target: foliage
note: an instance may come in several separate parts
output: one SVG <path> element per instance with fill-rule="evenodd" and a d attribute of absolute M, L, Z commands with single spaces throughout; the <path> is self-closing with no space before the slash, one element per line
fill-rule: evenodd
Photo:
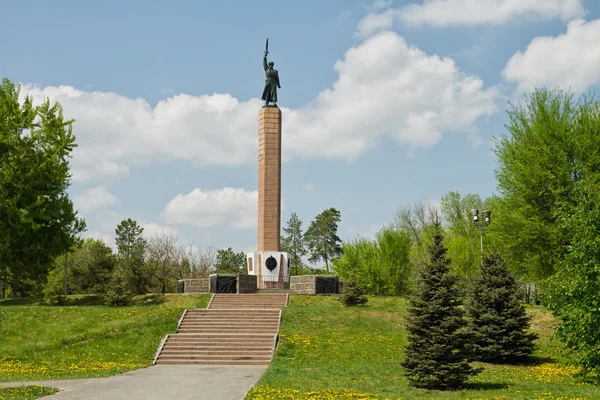
<path fill-rule="evenodd" d="M 230 246 L 228 249 L 222 249 L 218 250 L 216 258 L 215 271 L 217 273 L 226 273 L 235 274 L 244 273 L 246 268 L 246 256 L 243 252 L 235 253 Z"/>
<path fill-rule="evenodd" d="M 441 209 L 444 220 L 444 225 L 446 226 L 445 245 L 448 250 L 448 255 L 451 260 L 451 269 L 453 273 L 466 280 L 471 278 L 476 274 L 479 269 L 481 261 L 480 242 L 480 234 L 479 230 L 472 221 L 469 211 L 474 208 L 478 208 L 482 210 L 487 206 L 477 194 L 468 194 L 463 197 L 457 192 L 451 191 L 444 195 L 441 200 Z M 488 239 L 488 235 L 484 235 L 484 239 Z"/>
<path fill-rule="evenodd" d="M 284 234 L 281 238 L 281 251 L 288 253 L 290 258 L 290 268 L 291 266 L 290 274 L 295 271 L 295 275 L 298 275 L 300 270 L 304 268 L 304 264 L 301 258 L 307 254 L 306 244 L 302 230 L 302 221 L 297 217 L 296 213 L 292 213 L 287 223 L 287 227 L 283 227 Z"/>
<path fill-rule="evenodd" d="M 510 362 L 517 361 L 532 354 L 535 349 L 534 341 L 538 335 L 528 332 L 530 320 L 519 300 L 518 287 L 514 278 L 511 274 L 505 261 L 496 252 L 484 257 L 480 273 L 475 277 L 467 309 L 470 320 L 470 330 L 472 334 L 472 347 L 474 359 L 492 362 Z"/>
<path fill-rule="evenodd" d="M 143 228 L 138 225 L 136 221 L 129 218 L 120 222 L 115 230 L 116 236 L 115 240 L 118 252 L 116 273 L 120 277 L 113 277 L 111 284 L 111 289 L 117 293 L 121 292 L 120 286 L 122 281 L 125 286 L 125 291 L 134 294 L 143 294 L 147 292 L 150 285 L 150 275 L 147 270 L 144 258 L 147 246 L 147 240 L 142 236 Z"/>
<path fill-rule="evenodd" d="M 344 286 L 340 297 L 340 301 L 347 307 L 360 305 L 367 304 L 368 300 L 367 296 L 365 296 L 364 292 L 360 286 L 356 284 L 357 283 L 351 279 L 344 282 Z"/>
<path fill-rule="evenodd" d="M 72 253 L 68 255 L 67 260 L 68 265 L 67 270 L 68 294 L 86 293 L 89 294 L 98 294 L 105 293 L 111 279 L 115 266 L 115 260 L 111 248 L 106 245 L 103 241 L 89 238 Z M 47 282 L 44 286 L 44 296 L 51 302 L 59 302 L 65 294 L 64 289 L 65 255 L 56 258 L 54 262 L 54 268 L 50 271 Z"/>
<path fill-rule="evenodd" d="M 433 235 L 435 231 L 433 227 L 437 217 L 437 211 L 432 203 L 426 201 L 401 206 L 396 211 L 394 217 L 394 225 L 397 230 L 408 233 L 411 239 L 410 262 L 410 267 L 411 271 L 417 272 L 425 268 L 428 262 L 429 256 L 429 246 L 433 239 Z"/>
<path fill-rule="evenodd" d="M 49 306 L 31 301 L 27 304 L 17 305 L 11 300 L 0 301 L 0 382 L 86 378 L 113 375 L 150 366 L 158 346 L 167 333 L 173 333 L 185 308 L 205 308 L 210 299 L 210 294 L 197 295 L 146 295 L 132 297 L 131 306 L 117 308 L 98 305 L 99 295 L 79 296 L 67 296 L 66 306 Z"/>
<path fill-rule="evenodd" d="M 335 271 L 343 281 L 352 277 L 368 294 L 387 295 L 395 295 L 406 294 L 409 290 L 411 271 L 410 258 L 411 240 L 408 232 L 400 231 L 391 227 L 384 227 L 376 236 L 376 240 L 372 241 L 360 238 L 343 244 L 341 256 L 333 261 Z"/>
<path fill-rule="evenodd" d="M 499 167 L 496 172 L 499 194 L 494 200 L 496 217 L 489 229 L 502 253 L 521 276 L 532 279 L 541 279 L 551 276 L 565 254 L 572 239 L 569 232 L 563 229 L 559 223 L 560 216 L 570 214 L 573 207 L 578 202 L 575 184 L 584 177 L 597 175 L 600 170 L 600 162 L 598 158 L 600 118 L 600 105 L 594 97 L 584 97 L 575 104 L 572 94 L 557 90 L 538 89 L 531 96 L 527 97 L 524 105 L 512 105 L 508 112 L 510 122 L 507 126 L 508 134 L 494 140 Z"/>
<path fill-rule="evenodd" d="M 600 310 L 600 205 L 597 198 L 600 191 L 600 180 L 583 179 L 576 187 L 578 202 L 572 215 L 563 217 L 561 223 L 571 233 L 573 240 L 557 274 L 550 279 L 551 292 L 547 302 L 557 317 L 563 321 L 556 331 L 557 335 L 565 344 L 567 348 L 574 351 L 574 363 L 581 368 L 586 375 L 594 375 L 599 380 L 600 374 Z"/>
<path fill-rule="evenodd" d="M 341 251 L 341 240 L 337 234 L 338 224 L 341 220 L 340 212 L 334 208 L 328 208 L 315 217 L 304 235 L 310 256 L 308 261 L 315 262 L 324 261 L 327 273 L 329 273 L 329 261 L 340 255 Z"/>
<path fill-rule="evenodd" d="M 54 258 L 72 248 L 77 241 L 77 235 L 85 229 L 85 222 L 78 217 L 67 192 L 70 185 L 69 158 L 76 144 L 72 129 L 73 120 L 65 120 L 59 103 L 52 104 L 47 98 L 40 106 L 34 106 L 32 97 L 27 96 L 21 104 L 19 100 L 20 86 L 16 86 L 5 77 L 0 85 L 0 222 L 0 278 L 11 281 L 13 297 L 23 293 L 19 289 L 20 282 L 29 279 L 39 283 L 43 281 Z"/>
<path fill-rule="evenodd" d="M 450 261 L 446 256 L 446 250 L 443 245 L 443 238 L 439 224 L 435 224 L 434 240 L 430 247 L 430 261 L 421 274 L 421 283 L 416 296 L 411 301 L 411 306 L 407 320 L 408 342 L 405 348 L 405 359 L 402 363 L 407 377 L 413 387 L 444 390 L 461 388 L 469 377 L 480 372 L 469 365 L 467 357 L 468 338 L 463 329 L 466 324 L 457 286 L 457 278 L 449 272 Z"/>

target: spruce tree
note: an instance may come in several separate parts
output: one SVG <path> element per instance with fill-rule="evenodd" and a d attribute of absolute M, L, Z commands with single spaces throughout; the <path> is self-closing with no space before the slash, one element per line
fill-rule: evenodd
<path fill-rule="evenodd" d="M 344 284 L 340 300 L 344 305 L 348 307 L 366 304 L 369 301 L 363 290 L 359 285 L 357 285 L 353 278 L 343 283 Z"/>
<path fill-rule="evenodd" d="M 471 320 L 470 325 L 473 343 L 473 358 L 481 361 L 500 362 L 507 362 L 516 361 L 531 354 L 535 349 L 534 341 L 538 336 L 533 333 L 528 333 L 530 319 L 526 314 L 525 310 L 518 297 L 518 287 L 505 262 L 496 252 L 484 257 L 480 273 L 475 277 L 469 303 L 467 309 Z"/>
<path fill-rule="evenodd" d="M 442 245 L 443 237 L 439 223 L 436 221 L 433 241 L 429 248 L 429 259 L 421 273 L 421 279 L 417 295 L 412 299 L 407 320 L 408 342 L 405 348 L 405 359 L 402 363 L 411 385 L 419 388 L 447 390 L 460 388 L 469 377 L 480 372 L 469 365 L 467 355 L 468 337 L 464 330 L 466 326 L 458 286 L 458 278 L 450 273 L 449 266 L 450 262 L 446 255 L 446 248 Z"/>

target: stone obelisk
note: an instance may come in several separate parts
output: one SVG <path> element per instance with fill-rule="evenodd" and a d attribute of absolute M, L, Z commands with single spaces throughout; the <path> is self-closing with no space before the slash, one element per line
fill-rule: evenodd
<path fill-rule="evenodd" d="M 281 164 L 282 142 L 282 112 L 277 106 L 264 106 L 259 113 L 258 138 L 258 251 L 247 254 L 248 274 L 257 276 L 257 289 L 275 288 L 282 289 L 289 287 L 289 274 L 288 253 L 280 252 L 281 206 Z"/>
<path fill-rule="evenodd" d="M 281 144 L 282 116 L 281 111 L 278 107 L 266 106 L 260 110 L 259 117 L 258 137 L 259 141 L 258 148 L 258 252 L 280 252 L 281 207 Z"/>
<path fill-rule="evenodd" d="M 273 68 L 274 63 L 267 60 L 268 50 L 268 38 L 262 63 L 266 78 L 262 98 L 265 102 L 259 113 L 258 136 L 258 232 L 258 251 L 247 254 L 248 275 L 256 275 L 257 288 L 289 288 L 289 271 L 288 254 L 280 251 L 281 205 L 281 163 L 282 141 L 282 112 L 277 106 L 277 89 L 281 87 L 278 71 Z"/>

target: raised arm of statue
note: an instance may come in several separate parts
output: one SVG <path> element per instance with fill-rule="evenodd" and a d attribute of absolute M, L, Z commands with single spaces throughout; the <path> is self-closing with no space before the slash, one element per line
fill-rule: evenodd
<path fill-rule="evenodd" d="M 267 52 L 265 52 L 265 54 L 263 58 L 263 66 L 265 71 L 266 71 L 268 67 L 267 60 Z"/>

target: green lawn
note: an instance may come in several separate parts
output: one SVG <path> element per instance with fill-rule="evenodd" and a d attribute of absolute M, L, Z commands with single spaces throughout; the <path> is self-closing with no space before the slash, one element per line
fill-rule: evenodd
<path fill-rule="evenodd" d="M 91 296 L 69 298 L 70 305 L 60 306 L 49 306 L 22 299 L 0 301 L 0 382 L 57 379 L 72 379 L 113 375 L 151 365 L 157 347 L 164 336 L 175 331 L 184 308 L 205 308 L 212 295 L 147 295 L 134 298 L 134 305 L 126 307 L 108 307 L 95 304 L 99 299 Z"/>
<path fill-rule="evenodd" d="M 533 317 L 532 329 L 540 334 L 539 349 L 529 364 L 515 366 L 482 364 L 486 371 L 471 380 L 465 390 L 450 392 L 419 390 L 410 388 L 400 366 L 405 338 L 403 323 L 406 313 L 407 301 L 401 298 L 371 297 L 367 307 L 343 308 L 335 297 L 293 295 L 290 299 L 290 305 L 284 311 L 280 340 L 275 358 L 264 375 L 251 392 L 248 399 L 417 399 L 530 399 L 549 400 L 600 399 L 600 387 L 576 380 L 577 369 L 565 365 L 560 344 L 550 337 L 555 321 L 550 313 L 541 307 L 529 307 L 528 311 Z"/>
<path fill-rule="evenodd" d="M 26 386 L 7 388 L 0 387 L 0 400 L 26 400 L 35 399 L 46 396 L 54 394 L 59 390 L 55 388 L 50 388 L 42 386 L 36 385 L 32 385 L 30 386 Z"/>

